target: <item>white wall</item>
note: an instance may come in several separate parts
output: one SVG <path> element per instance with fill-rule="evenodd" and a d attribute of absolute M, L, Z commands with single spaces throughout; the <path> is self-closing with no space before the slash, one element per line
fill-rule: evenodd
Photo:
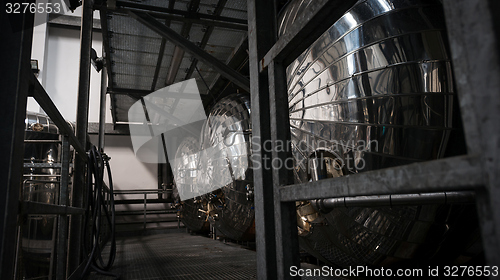
<path fill-rule="evenodd" d="M 50 96 L 65 118 L 70 121 L 76 121 L 76 113 L 79 72 L 80 42 L 78 30 L 49 27 L 46 67 L 46 80 L 45 87 Z M 101 74 L 96 72 L 92 66 L 91 73 L 89 116 L 89 122 L 99 122 L 99 109 Z M 96 51 L 98 56 L 101 56 L 102 42 L 102 37 L 100 33 L 94 33 L 92 46 Z M 111 122 L 111 113 L 107 104 L 107 122 Z"/>
<path fill-rule="evenodd" d="M 137 160 L 134 153 L 130 137 L 121 135 L 105 135 L 105 151 L 107 155 L 111 157 L 110 164 L 113 180 L 115 190 L 155 189 L 157 188 L 157 164 L 144 163 Z M 97 135 L 91 135 L 90 138 L 93 143 L 97 143 L 98 140 Z M 157 198 L 152 196 L 149 198 Z"/>

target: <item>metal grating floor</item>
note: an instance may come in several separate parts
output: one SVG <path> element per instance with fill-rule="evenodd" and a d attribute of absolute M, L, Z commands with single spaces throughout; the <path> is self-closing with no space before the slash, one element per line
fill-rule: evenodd
<path fill-rule="evenodd" d="M 191 235 L 187 233 L 169 233 L 148 236 L 122 237 L 117 239 L 117 253 L 112 272 L 121 275 L 120 280 L 130 280 L 141 279 L 145 280 L 170 279 L 256 279 L 256 255 L 254 251 L 244 249 L 235 245 L 231 245 L 204 237 Z M 110 280 L 115 278 L 92 273 L 88 279 Z"/>

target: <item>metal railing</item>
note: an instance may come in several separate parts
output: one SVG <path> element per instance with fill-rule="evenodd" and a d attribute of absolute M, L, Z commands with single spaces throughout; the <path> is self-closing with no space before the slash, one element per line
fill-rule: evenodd
<path fill-rule="evenodd" d="M 166 203 L 170 203 L 174 202 L 170 199 L 148 199 L 148 195 L 154 195 L 170 193 L 172 190 L 150 189 L 146 189 L 142 190 L 130 190 L 114 191 L 114 196 L 121 195 L 142 195 L 143 199 L 131 199 L 115 200 L 115 205 L 126 204 L 141 204 L 142 200 L 143 207 L 143 211 L 117 211 L 117 216 L 130 215 L 142 215 L 143 217 L 142 224 L 143 222 L 143 230 L 146 230 L 148 221 L 147 217 L 149 213 L 150 214 L 177 214 L 178 210 L 177 209 L 165 210 L 147 210 L 148 202 L 149 204 Z M 178 228 L 182 227 L 181 226 L 180 216 L 176 215 L 177 227 Z M 157 221 L 152 222 L 173 222 L 166 219 L 160 219 Z M 126 223 L 117 223 L 117 225 L 124 224 L 128 224 Z"/>

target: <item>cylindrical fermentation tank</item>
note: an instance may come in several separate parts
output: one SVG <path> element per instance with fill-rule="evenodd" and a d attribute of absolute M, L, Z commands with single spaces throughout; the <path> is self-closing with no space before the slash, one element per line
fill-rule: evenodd
<path fill-rule="evenodd" d="M 196 140 L 190 137 L 183 140 L 177 151 L 176 157 L 178 165 L 174 167 L 174 177 L 176 181 L 176 188 L 195 186 L 200 189 L 206 186 L 221 186 L 217 189 L 202 196 L 182 202 L 181 218 L 190 230 L 199 231 L 204 220 L 209 221 L 215 229 L 217 234 L 235 240 L 250 240 L 254 238 L 255 231 L 253 197 L 253 176 L 250 156 L 251 152 L 250 148 L 251 129 L 250 106 L 249 98 L 243 94 L 233 94 L 218 101 L 210 111 L 202 129 L 199 146 Z"/>
<path fill-rule="evenodd" d="M 199 140 L 193 137 L 188 136 L 182 140 L 177 150 L 175 157 L 177 159 L 172 167 L 175 180 L 174 195 L 177 201 L 179 199 L 178 192 L 178 188 L 189 188 L 189 189 L 198 184 L 199 176 L 199 155 L 200 149 Z M 209 229 L 209 223 L 206 216 L 207 210 L 207 201 L 198 196 L 181 202 L 178 204 L 180 217 L 184 225 L 190 230 L 197 233 L 207 232 Z"/>
<path fill-rule="evenodd" d="M 297 183 L 323 179 L 440 158 L 444 155 L 453 126 L 454 102 L 455 96 L 442 7 L 440 1 L 414 0 L 360 0 L 286 69 L 293 157 L 295 162 L 294 175 Z M 332 209 L 317 209 L 308 201 L 297 202 L 297 217 L 301 246 L 322 261 L 343 267 L 355 265 L 385 265 L 416 258 L 436 257 L 440 248 L 461 228 L 464 239 L 472 232 L 474 221 L 465 219 L 457 223 L 457 214 L 474 211 L 466 206 L 434 205 L 398 207 L 339 207 Z M 313 1 L 291 1 L 283 11 L 279 34 L 283 35 L 299 13 Z M 458 251 L 467 249 L 464 241 L 456 246 L 451 258 L 459 258 Z"/>

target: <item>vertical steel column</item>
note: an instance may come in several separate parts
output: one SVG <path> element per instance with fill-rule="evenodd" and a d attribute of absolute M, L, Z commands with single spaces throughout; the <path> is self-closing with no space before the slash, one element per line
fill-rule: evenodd
<path fill-rule="evenodd" d="M 100 151 L 104 151 L 105 139 L 105 134 L 106 112 L 106 105 L 107 83 L 107 67 L 109 66 L 106 66 L 102 68 L 101 73 L 101 81 L 100 100 L 99 123 L 99 134 L 98 147 Z M 103 49 L 103 54 L 104 52 L 104 47 Z"/>
<path fill-rule="evenodd" d="M 68 237 L 68 215 L 61 215 L 58 217 L 57 254 L 56 275 L 56 279 L 66 279 L 66 265 L 68 249 L 67 239 Z M 59 184 L 59 205 L 68 205 L 69 193 L 68 194 L 69 176 L 69 164 L 71 157 L 70 158 L 68 135 L 62 135 L 61 162 L 61 180 Z"/>
<path fill-rule="evenodd" d="M 293 184 L 293 158 L 291 152 L 291 139 L 285 66 L 280 62 L 275 60 L 270 63 L 268 68 L 269 82 L 269 95 L 272 147 L 272 158 L 271 165 L 273 172 L 273 184 L 274 194 L 275 216 L 276 251 L 278 279 L 285 279 L 292 278 L 289 272 L 291 266 L 299 266 L 300 264 L 298 235 L 296 206 L 294 201 L 288 202 L 282 202 L 280 199 L 279 188 L 283 186 Z M 282 146 L 287 148 L 283 151 Z"/>
<path fill-rule="evenodd" d="M 480 156 L 481 167 L 486 184 L 485 189 L 477 193 L 477 206 L 482 232 L 483 243 L 488 264 L 493 265 L 500 265 L 500 200 L 500 125 L 500 54 L 500 19 L 496 13 L 500 8 L 500 3 L 496 0 L 444 0 L 444 5 L 453 64 L 457 85 L 458 93 L 468 150 L 468 154 Z"/>
<path fill-rule="evenodd" d="M 280 279 L 288 277 L 284 270 L 288 270 L 290 265 L 295 264 L 298 254 L 295 219 L 295 207 L 290 207 L 293 203 L 280 204 L 277 192 L 277 187 L 288 182 L 288 171 L 284 168 L 272 172 L 272 159 L 284 160 L 289 154 L 271 152 L 264 144 L 272 140 L 273 146 L 279 141 L 287 141 L 290 137 L 288 129 L 288 108 L 283 68 L 274 62 L 271 68 L 260 73 L 261 60 L 276 42 L 277 36 L 276 27 L 277 23 L 275 6 L 274 1 L 249 0 L 248 5 L 249 49 L 249 60 L 251 87 L 252 119 L 252 142 L 254 170 L 256 237 L 258 279 Z"/>
<path fill-rule="evenodd" d="M 93 8 L 94 0 L 83 0 L 82 18 L 80 39 L 81 43 L 80 58 L 80 65 L 77 106 L 76 137 L 85 150 L 87 147 L 88 112 L 89 104 L 90 76 L 90 71 L 91 61 L 90 57 L 92 42 Z M 71 257 L 69 261 L 69 271 L 72 272 L 76 270 L 81 262 L 82 258 L 82 254 L 81 250 L 83 233 L 83 217 L 79 215 L 73 215 L 71 225 L 71 238 L 69 248 L 69 254 Z M 85 186 L 86 176 L 85 172 L 86 168 L 86 164 L 80 157 L 76 157 L 75 160 L 73 194 L 72 198 L 74 207 L 79 207 L 84 208 Z"/>
<path fill-rule="evenodd" d="M 56 274 L 56 279 L 66 279 L 67 251 L 68 222 L 67 215 L 59 215 L 58 220 L 57 253 Z M 59 197 L 59 205 L 67 206 L 69 201 L 69 195 L 68 191 L 69 179 L 70 153 L 68 135 L 62 135 L 61 164 L 61 171 Z"/>
<path fill-rule="evenodd" d="M 248 22 L 250 85 L 252 112 L 252 148 L 255 200 L 254 198 L 255 212 L 257 267 L 257 279 L 276 279 L 277 275 L 276 258 L 275 224 L 274 217 L 274 192 L 272 188 L 272 173 L 270 169 L 263 168 L 266 158 L 267 160 L 273 155 L 264 149 L 264 142 L 271 139 L 270 123 L 268 81 L 267 73 L 259 73 L 260 60 L 274 44 L 275 38 L 273 32 L 274 6 L 273 1 L 248 0 Z M 261 166 L 254 166 L 259 162 Z"/>
<path fill-rule="evenodd" d="M 1 137 L 0 148 L 3 152 L 0 162 L 0 206 L 0 274 L 3 279 L 11 279 L 13 275 L 16 247 L 16 230 L 20 188 L 22 180 L 24 145 L 24 133 L 27 98 L 30 85 L 28 80 L 30 72 L 30 62 L 34 17 L 33 13 L 7 14 L 5 5 L 3 5 L 0 18 L 0 37 L 2 41 L 0 45 L 0 53 L 2 64 L 0 68 L 0 77 L 2 93 L 2 106 L 0 121 L 0 133 Z"/>

